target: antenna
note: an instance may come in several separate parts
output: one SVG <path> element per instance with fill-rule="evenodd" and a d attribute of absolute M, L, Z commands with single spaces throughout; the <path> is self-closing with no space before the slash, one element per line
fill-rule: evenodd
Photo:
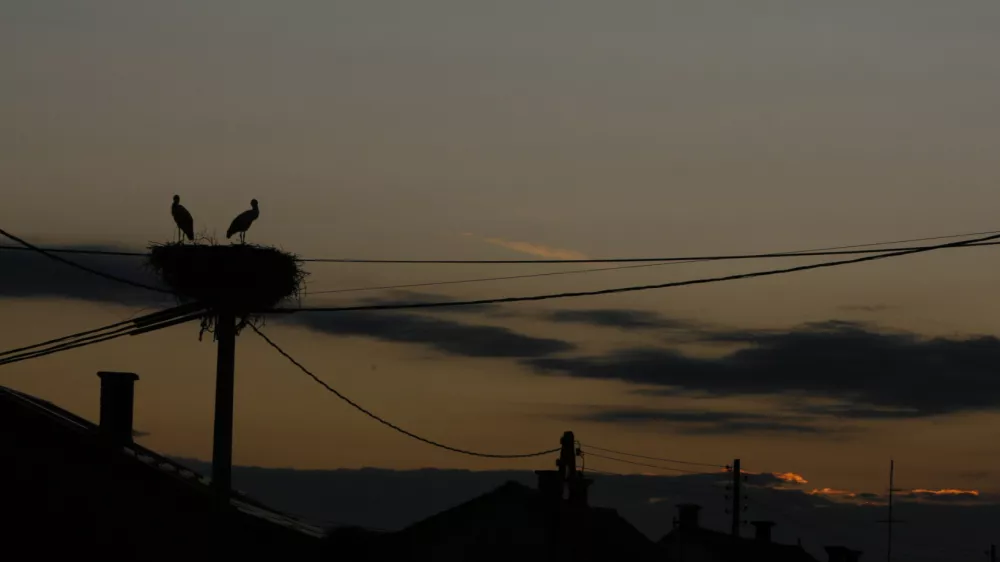
<path fill-rule="evenodd" d="M 894 461 L 890 460 L 889 486 L 888 503 L 888 518 L 877 522 L 887 524 L 887 562 L 891 562 L 892 558 L 892 547 L 893 535 L 892 531 L 894 523 L 899 523 L 904 521 L 893 518 L 893 493 L 896 491 L 901 491 L 894 488 Z"/>

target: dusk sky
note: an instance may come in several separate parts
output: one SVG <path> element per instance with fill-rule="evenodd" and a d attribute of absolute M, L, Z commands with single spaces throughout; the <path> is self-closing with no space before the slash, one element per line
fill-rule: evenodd
<path fill-rule="evenodd" d="M 1000 229 L 996 191 L 1000 181 L 1000 2 L 889 0 L 874 2 L 492 2 L 253 2 L 5 2 L 0 9 L 0 145 L 0 227 L 41 245 L 140 249 L 175 235 L 168 207 L 175 192 L 194 216 L 196 231 L 223 239 L 229 221 L 258 198 L 261 213 L 246 239 L 311 257 L 477 259 L 642 257 L 794 250 Z M 996 248 L 946 251 L 767 278 L 608 296 L 428 312 L 357 313 L 270 318 L 263 331 L 336 389 L 406 429 L 458 447 L 506 454 L 552 448 L 566 429 L 588 444 L 649 455 L 725 464 L 738 456 L 750 472 L 796 472 L 814 488 L 883 492 L 891 457 L 902 488 L 977 490 L 1000 498 L 1000 308 Z M 464 457 L 407 439 L 345 406 L 247 331 L 237 341 L 234 463 L 270 467 L 549 469 L 550 459 L 507 461 Z M 144 445 L 169 455 L 210 459 L 216 347 L 191 324 L 11 365 L 0 369 L 0 384 L 32 393 L 96 421 L 99 369 L 137 372 L 136 421 Z M 310 264 L 305 305 L 486 298 L 658 283 L 811 263 L 802 259 L 685 264 L 529 279 L 336 294 L 321 291 L 577 269 L 586 265 L 426 265 Z M 122 320 L 158 302 L 20 252 L 0 252 L 0 348 L 9 349 Z M 122 258 L 86 262 L 140 279 L 142 259 Z M 642 468 L 588 458 L 588 467 L 638 473 Z"/>

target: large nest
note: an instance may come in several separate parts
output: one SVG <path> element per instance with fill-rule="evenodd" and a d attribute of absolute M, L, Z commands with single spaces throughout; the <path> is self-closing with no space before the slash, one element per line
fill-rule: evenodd
<path fill-rule="evenodd" d="M 247 244 L 226 245 L 170 243 L 150 245 L 149 265 L 177 295 L 205 304 L 213 313 L 230 312 L 245 322 L 248 316 L 266 311 L 282 301 L 299 295 L 305 275 L 297 256 L 274 248 Z"/>

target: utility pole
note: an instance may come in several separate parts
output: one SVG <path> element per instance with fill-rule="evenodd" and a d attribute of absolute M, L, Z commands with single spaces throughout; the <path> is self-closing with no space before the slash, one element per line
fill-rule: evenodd
<path fill-rule="evenodd" d="M 995 544 L 991 544 L 991 547 L 989 552 L 990 558 L 990 562 L 997 562 L 997 548 Z"/>
<path fill-rule="evenodd" d="M 888 505 L 888 519 L 887 524 L 888 528 L 887 535 L 887 562 L 891 562 L 892 556 L 892 537 L 893 515 L 893 504 L 894 482 L 894 460 L 890 459 L 890 466 L 889 488 Z"/>
<path fill-rule="evenodd" d="M 218 344 L 217 353 L 217 370 L 212 467 L 212 479 L 211 486 L 215 491 L 217 499 L 222 506 L 228 506 L 231 490 L 232 444 L 233 431 L 234 387 L 236 322 L 234 313 L 230 311 L 220 311 L 217 320 L 215 333 Z"/>
<path fill-rule="evenodd" d="M 878 521 L 887 524 L 887 562 L 891 562 L 892 558 L 893 524 L 904 522 L 893 518 L 893 495 L 895 491 L 900 491 L 894 488 L 894 460 L 890 459 L 889 487 L 888 502 L 888 519 Z"/>
<path fill-rule="evenodd" d="M 575 479 L 576 475 L 576 441 L 573 431 L 566 431 L 560 439 L 561 449 L 560 457 L 556 464 L 559 468 L 560 476 L 564 486 Z"/>
<path fill-rule="evenodd" d="M 741 463 L 740 459 L 735 459 L 732 468 L 733 478 L 732 491 L 733 495 L 732 516 L 732 524 L 731 535 L 738 538 L 740 534 L 740 524 L 742 515 L 741 502 L 742 497 L 741 484 Z"/>

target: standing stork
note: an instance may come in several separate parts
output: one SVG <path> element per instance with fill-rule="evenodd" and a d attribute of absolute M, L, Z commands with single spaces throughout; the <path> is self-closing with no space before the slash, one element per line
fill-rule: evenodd
<path fill-rule="evenodd" d="M 227 239 L 232 237 L 236 233 L 240 233 L 240 243 L 245 243 L 245 236 L 246 232 L 254 221 L 259 217 L 258 203 L 256 199 L 252 199 L 251 204 L 251 209 L 240 214 L 233 220 L 227 232 Z"/>
<path fill-rule="evenodd" d="M 171 209 L 171 213 L 178 230 L 178 241 L 182 241 L 185 234 L 189 240 L 194 240 L 193 222 L 193 218 L 189 211 L 184 206 L 180 204 L 180 199 L 179 195 L 174 195 Z"/>

